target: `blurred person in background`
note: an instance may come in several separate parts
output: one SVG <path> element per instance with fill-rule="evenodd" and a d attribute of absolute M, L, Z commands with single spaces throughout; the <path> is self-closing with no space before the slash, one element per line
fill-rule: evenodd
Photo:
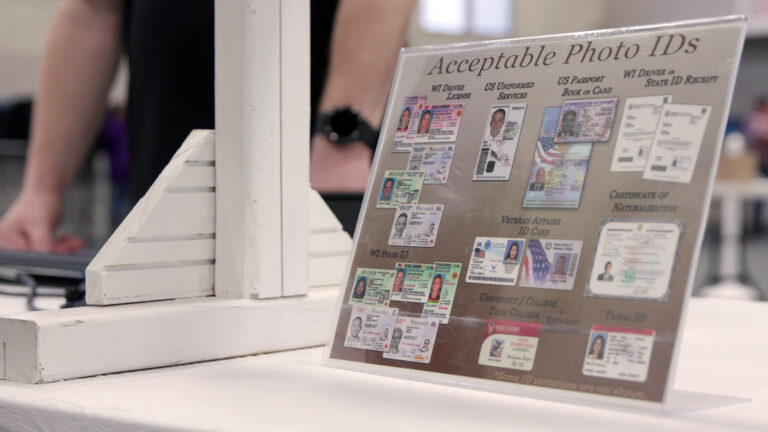
<path fill-rule="evenodd" d="M 751 113 L 746 122 L 744 128 L 749 147 L 753 149 L 760 157 L 761 170 L 764 176 L 768 176 L 768 97 L 763 96 L 758 99 L 755 110 Z"/>

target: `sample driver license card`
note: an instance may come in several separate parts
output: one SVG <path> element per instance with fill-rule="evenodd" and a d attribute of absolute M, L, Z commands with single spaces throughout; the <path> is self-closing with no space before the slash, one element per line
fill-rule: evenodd
<path fill-rule="evenodd" d="M 525 243 L 525 239 L 494 238 L 490 237 L 476 237 L 466 277 L 466 283 L 480 283 L 500 285 L 512 285 L 516 284 Z"/>
<path fill-rule="evenodd" d="M 347 334 L 344 345 L 348 347 L 365 349 L 379 351 L 386 351 L 389 349 L 393 331 L 398 313 L 398 309 L 394 308 L 381 308 L 361 306 L 354 306 L 351 313 Z"/>
<path fill-rule="evenodd" d="M 443 324 L 448 324 L 456 291 L 460 276 L 462 263 L 436 262 L 433 278 L 428 299 L 422 311 L 422 318 L 437 318 Z"/>
<path fill-rule="evenodd" d="M 433 280 L 434 272 L 435 268 L 434 264 L 404 263 L 400 262 L 395 265 L 395 281 L 392 292 L 392 300 L 425 303 L 428 299 Z"/>
<path fill-rule="evenodd" d="M 418 203 L 425 176 L 424 170 L 408 170 L 394 171 L 390 171 L 385 171 L 377 202 L 377 208 L 395 208 L 400 204 L 414 204 Z"/>
<path fill-rule="evenodd" d="M 408 170 L 425 170 L 425 184 L 443 184 L 447 183 L 448 176 L 453 158 L 455 148 L 455 144 L 444 144 L 440 145 L 417 145 L 413 146 L 408 164 Z"/>
<path fill-rule="evenodd" d="M 501 105 L 492 105 L 489 112 L 489 117 L 478 156 L 473 180 L 508 180 L 511 173 L 526 108 L 526 103 L 521 104 Z"/>
<path fill-rule="evenodd" d="M 631 97 L 626 99 L 622 116 L 610 171 L 643 171 L 646 163 L 663 105 L 672 102 L 672 95 Z"/>
<path fill-rule="evenodd" d="M 422 363 L 429 363 L 431 358 L 433 348 L 439 324 L 439 321 L 435 319 L 430 319 L 406 317 L 398 317 L 392 335 L 390 347 L 383 355 L 384 358 L 408 361 Z"/>
<path fill-rule="evenodd" d="M 579 240 L 530 239 L 523 260 L 520 278 L 520 286 L 526 287 L 571 290 L 573 286 L 583 242 Z"/>
<path fill-rule="evenodd" d="M 618 98 L 604 98 L 600 99 L 568 100 L 563 102 L 555 142 L 602 142 L 610 139 Z"/>
<path fill-rule="evenodd" d="M 412 146 L 412 142 L 420 116 L 421 111 L 426 104 L 426 96 L 410 96 L 405 98 L 398 119 L 393 148 L 392 152 L 409 152 Z"/>
<path fill-rule="evenodd" d="M 437 235 L 443 210 L 443 204 L 433 204 L 427 205 L 418 204 L 414 205 L 398 205 L 391 230 L 388 244 L 395 246 L 432 247 L 435 245 Z"/>
<path fill-rule="evenodd" d="M 485 337 L 481 347 L 478 362 L 482 365 L 529 371 L 533 368 L 541 328 L 540 324 L 536 323 L 501 320 L 488 320 L 485 329 Z"/>
<path fill-rule="evenodd" d="M 394 270 L 389 270 L 366 268 L 358 268 L 354 279 L 352 292 L 349 300 L 349 304 L 362 305 L 372 305 L 386 307 L 389 303 L 396 275 Z"/>
<path fill-rule="evenodd" d="M 711 107 L 702 105 L 666 104 L 662 110 L 658 127 L 654 136 L 643 176 L 644 179 L 657 180 L 684 183 L 690 183 L 694 172 L 700 148 L 711 111 Z"/>
<path fill-rule="evenodd" d="M 604 220 L 601 227 L 597 246 L 587 287 L 586 295 L 595 296 L 629 298 L 648 300 L 667 300 L 669 287 L 679 241 L 682 231 L 682 221 L 641 220 Z"/>
<path fill-rule="evenodd" d="M 640 382 L 645 382 L 651 357 L 655 331 L 646 329 L 636 329 L 601 326 L 592 326 L 582 371 L 584 375 Z"/>
<path fill-rule="evenodd" d="M 445 142 L 456 142 L 459 129 L 464 112 L 464 104 L 446 104 L 444 105 L 427 105 L 421 112 L 414 139 L 414 144 L 424 143 Z"/>

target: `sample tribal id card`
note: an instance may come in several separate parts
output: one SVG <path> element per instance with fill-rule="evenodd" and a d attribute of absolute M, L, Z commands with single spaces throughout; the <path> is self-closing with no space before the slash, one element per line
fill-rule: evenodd
<path fill-rule="evenodd" d="M 586 292 L 588 296 L 614 297 L 663 301 L 668 298 L 668 292 L 678 246 L 682 231 L 682 221 L 630 220 L 604 220 L 601 228 Z"/>
<path fill-rule="evenodd" d="M 488 124 L 486 128 L 477 161 L 473 180 L 508 180 L 510 176 L 518 143 L 520 133 L 526 110 L 526 103 L 521 104 L 501 105 L 494 105 L 490 108 Z"/>
<path fill-rule="evenodd" d="M 385 307 L 389 305 L 389 303 L 396 275 L 394 270 L 389 270 L 366 268 L 358 268 L 354 281 L 353 289 L 349 300 L 349 304 L 360 305 L 369 305 Z"/>
<path fill-rule="evenodd" d="M 592 143 L 555 144 L 555 136 L 560 115 L 561 107 L 549 107 L 545 110 L 536 151 L 532 164 L 523 204 L 523 208 L 575 208 L 579 207 L 592 148 Z"/>
<path fill-rule="evenodd" d="M 446 104 L 444 105 L 427 105 L 421 112 L 414 139 L 414 144 L 442 142 L 455 142 L 457 139 L 458 132 L 464 112 L 464 104 Z"/>
<path fill-rule="evenodd" d="M 445 324 L 449 322 L 451 312 L 456 291 L 460 276 L 462 264 L 460 263 L 436 262 L 430 293 L 422 312 L 422 318 L 437 318 L 441 324 Z"/>
<path fill-rule="evenodd" d="M 417 145 L 413 146 L 408 164 L 408 170 L 425 170 L 425 177 L 424 184 L 443 184 L 447 183 L 448 176 L 453 158 L 455 148 L 455 144 L 444 144 L 440 145 Z"/>
<path fill-rule="evenodd" d="M 392 296 L 392 300 L 423 303 L 427 301 L 432 286 L 435 266 L 431 264 L 407 263 L 397 262 L 395 268 L 395 282 L 393 286 Z"/>
<path fill-rule="evenodd" d="M 711 107 L 704 105 L 666 104 L 662 110 L 658 128 L 654 136 L 649 156 L 643 176 L 644 179 L 657 180 L 682 183 L 690 183 L 692 178 L 702 141 L 711 111 Z"/>
<path fill-rule="evenodd" d="M 388 244 L 395 246 L 428 247 L 434 247 L 443 211 L 443 204 L 437 204 L 425 205 L 420 204 L 416 205 L 399 205 L 397 209 L 391 230 Z"/>
<path fill-rule="evenodd" d="M 672 95 L 631 97 L 626 99 L 622 116 L 612 163 L 610 170 L 620 172 L 640 171 L 644 170 L 663 105 L 672 102 Z"/>
<path fill-rule="evenodd" d="M 486 325 L 484 339 L 479 354 L 478 363 L 482 365 L 528 371 L 532 370 L 535 358 L 542 325 L 536 323 L 501 320 L 489 320 Z"/>
<path fill-rule="evenodd" d="M 398 309 L 394 308 L 380 308 L 361 306 L 354 306 L 351 313 L 344 346 L 348 347 L 365 349 L 379 351 L 386 351 L 389 349 L 393 331 L 398 313 Z"/>
<path fill-rule="evenodd" d="M 610 139 L 618 98 L 605 98 L 601 99 L 570 100 L 563 102 L 555 142 L 560 143 L 583 142 L 604 142 Z"/>
<path fill-rule="evenodd" d="M 393 332 L 389 349 L 382 354 L 384 358 L 422 363 L 429 363 L 431 358 L 433 348 L 439 324 L 439 321 L 435 319 L 413 318 L 409 317 L 398 317 Z"/>
<path fill-rule="evenodd" d="M 647 329 L 636 329 L 600 326 L 593 326 L 591 330 L 582 372 L 584 375 L 638 382 L 642 382 L 646 380 L 651 357 L 655 332 Z"/>
<path fill-rule="evenodd" d="M 425 172 L 421 170 L 406 170 L 396 171 L 386 171 L 382 182 L 382 186 L 378 195 L 377 208 L 395 208 L 400 204 L 417 204 L 418 202 L 425 176 Z"/>
<path fill-rule="evenodd" d="M 579 240 L 564 240 L 530 239 L 523 260 L 520 278 L 520 286 L 526 287 L 571 290 L 573 286 L 583 242 Z"/>
<path fill-rule="evenodd" d="M 500 285 L 512 285 L 516 284 L 525 244 L 525 239 L 518 239 L 483 237 L 476 237 L 466 277 L 466 283 L 480 283 Z"/>
<path fill-rule="evenodd" d="M 398 121 L 394 139 L 393 152 L 406 152 L 410 151 L 420 115 L 426 103 L 426 96 L 413 96 L 409 97 L 405 97 Z"/>

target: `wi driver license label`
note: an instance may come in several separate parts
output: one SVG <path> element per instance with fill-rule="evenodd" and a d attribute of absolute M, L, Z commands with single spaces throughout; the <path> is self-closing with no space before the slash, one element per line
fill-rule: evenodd
<path fill-rule="evenodd" d="M 412 302 L 425 303 L 428 299 L 433 280 L 434 272 L 435 268 L 434 264 L 402 263 L 396 263 L 395 272 L 395 281 L 392 292 L 392 300 Z"/>
<path fill-rule="evenodd" d="M 405 97 L 398 121 L 397 127 L 394 140 L 393 152 L 409 152 L 412 146 L 412 142 L 420 116 L 422 110 L 426 103 L 426 96 L 412 96 L 410 97 Z"/>
<path fill-rule="evenodd" d="M 602 142 L 610 139 L 618 98 L 570 100 L 563 102 L 555 142 Z"/>
<path fill-rule="evenodd" d="M 456 291 L 460 276 L 462 263 L 436 262 L 434 273 L 427 302 L 424 306 L 422 313 L 422 318 L 438 318 L 441 324 L 445 324 L 449 322 L 451 312 Z"/>
<path fill-rule="evenodd" d="M 354 306 L 351 314 L 344 346 L 348 347 L 365 349 L 379 351 L 386 351 L 389 349 L 393 331 L 398 313 L 398 309 L 392 308 L 380 308 L 360 306 Z"/>
<path fill-rule="evenodd" d="M 432 247 L 435 245 L 437 235 L 443 210 L 443 204 L 433 204 L 431 205 L 399 205 L 397 209 L 391 230 L 388 244 L 395 246 Z"/>
<path fill-rule="evenodd" d="M 447 183 L 448 176 L 454 154 L 455 145 L 451 144 L 444 144 L 442 145 L 416 145 L 411 149 L 411 153 L 408 165 L 409 170 L 425 170 L 425 184 L 443 184 Z"/>
<path fill-rule="evenodd" d="M 466 283 L 480 283 L 500 285 L 512 285 L 516 284 L 525 243 L 525 239 L 517 239 L 482 237 L 476 237 L 474 247 L 467 272 Z"/>
<path fill-rule="evenodd" d="M 439 324 L 439 320 L 430 319 L 403 317 L 398 317 L 392 335 L 390 347 L 383 355 L 384 358 L 408 361 L 422 363 L 429 363 L 431 358 L 433 348 Z"/>
<path fill-rule="evenodd" d="M 425 176 L 424 170 L 407 170 L 397 171 L 391 170 L 385 172 L 383 179 L 381 188 L 377 202 L 377 208 L 395 208 L 400 204 L 414 204 L 418 203 Z"/>
<path fill-rule="evenodd" d="M 482 365 L 526 371 L 532 370 L 534 362 L 541 330 L 540 324 L 535 323 L 500 320 L 489 320 L 486 325 L 484 339 L 480 351 L 478 363 Z"/>
<path fill-rule="evenodd" d="M 528 241 L 528 246 L 523 261 L 520 279 L 520 286 L 526 287 L 571 290 L 573 286 L 583 242 L 579 240 L 564 240 L 532 239 Z"/>
<path fill-rule="evenodd" d="M 651 357 L 655 331 L 646 329 L 636 329 L 600 326 L 592 326 L 583 368 L 584 375 L 640 382 L 645 382 Z"/>
<path fill-rule="evenodd" d="M 457 139 L 458 132 L 464 112 L 464 104 L 446 104 L 444 105 L 427 105 L 421 112 L 414 139 L 414 144 L 442 142 L 455 142 Z"/>
<path fill-rule="evenodd" d="M 489 117 L 477 161 L 473 180 L 509 180 L 526 109 L 526 104 L 499 105 L 491 106 Z"/>
<path fill-rule="evenodd" d="M 394 270 L 388 270 L 365 268 L 358 268 L 355 276 L 353 288 L 349 300 L 349 304 L 358 305 L 373 305 L 387 307 L 389 303 L 396 275 Z"/>

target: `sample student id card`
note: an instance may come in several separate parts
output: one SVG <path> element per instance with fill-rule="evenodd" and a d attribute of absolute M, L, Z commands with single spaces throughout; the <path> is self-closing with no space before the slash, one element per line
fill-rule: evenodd
<path fill-rule="evenodd" d="M 489 366 L 528 371 L 532 370 L 535 358 L 541 331 L 541 325 L 537 323 L 502 320 L 488 320 L 485 329 L 485 333 L 478 360 L 478 364 Z"/>

